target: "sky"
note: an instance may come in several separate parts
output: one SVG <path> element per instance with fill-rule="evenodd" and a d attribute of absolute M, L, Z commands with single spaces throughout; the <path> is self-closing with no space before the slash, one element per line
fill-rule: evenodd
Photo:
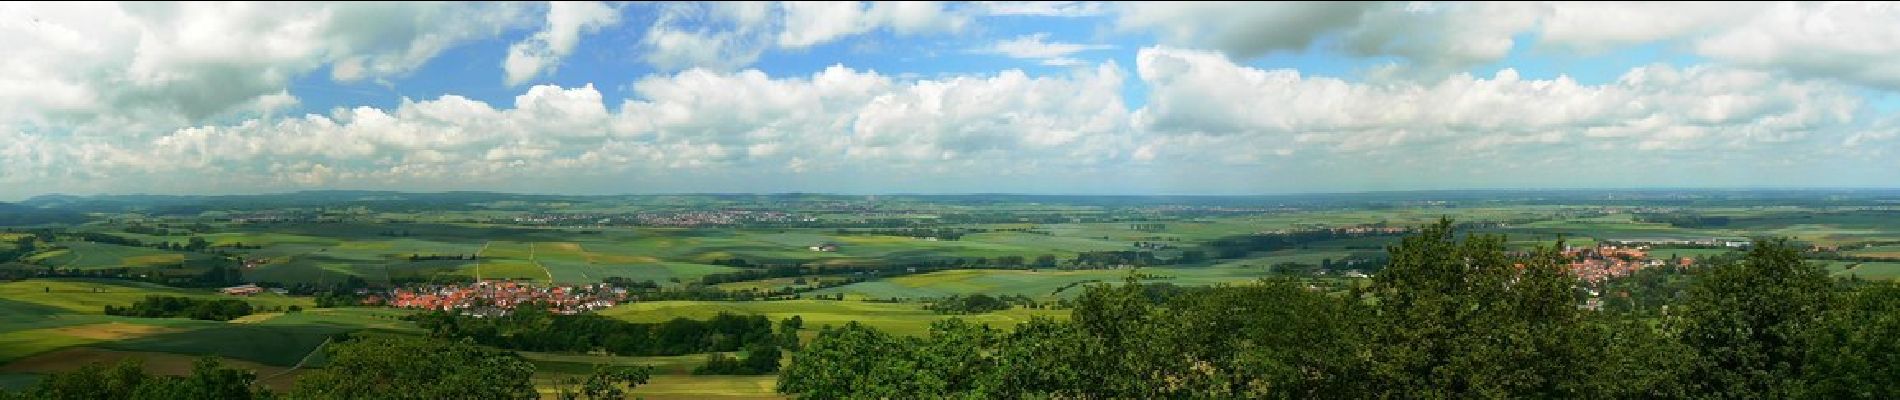
<path fill-rule="evenodd" d="M 0 202 L 45 194 L 228 194 L 343 189 L 591 194 L 720 192 L 1150 194 L 1263 194 L 1438 189 L 1578 188 L 1896 187 L 1900 168 L 1900 3 L 1440 3 L 752 2 L 728 3 L 4 3 L 0 11 Z"/>

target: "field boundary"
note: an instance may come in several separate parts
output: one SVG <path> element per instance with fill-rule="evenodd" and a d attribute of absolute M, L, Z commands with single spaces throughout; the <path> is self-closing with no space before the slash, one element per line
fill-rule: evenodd
<path fill-rule="evenodd" d="M 274 379 L 294 372 L 305 366 L 309 361 L 313 357 L 325 347 L 332 342 L 327 338 L 308 353 L 295 364 L 285 370 L 268 376 L 258 377 L 250 384 L 253 386 L 259 385 L 266 381 Z"/>
<path fill-rule="evenodd" d="M 555 281 L 550 270 L 544 265 L 538 262 L 535 258 L 535 242 L 529 242 L 529 261 L 543 270 L 544 274 L 546 274 L 548 283 L 552 285 Z"/>
<path fill-rule="evenodd" d="M 493 241 L 488 239 L 478 250 L 475 257 L 475 278 L 478 282 L 482 280 L 481 271 L 481 260 L 482 254 Z"/>

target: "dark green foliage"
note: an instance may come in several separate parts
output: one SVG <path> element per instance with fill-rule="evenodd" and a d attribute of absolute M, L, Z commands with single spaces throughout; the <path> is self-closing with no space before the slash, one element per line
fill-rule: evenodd
<path fill-rule="evenodd" d="M 1809 330 L 1803 342 L 1809 347 L 1805 362 L 1803 397 L 1837 399 L 1900 399 L 1900 283 L 1886 282 L 1872 284 L 1843 297 L 1835 308 L 1826 314 L 1815 329 Z"/>
<path fill-rule="evenodd" d="M 786 348 L 795 350 L 800 347 L 800 340 L 797 333 L 803 327 L 803 320 L 801 316 L 795 315 L 780 322 L 778 326 L 778 333 L 779 345 Z"/>
<path fill-rule="evenodd" d="M 1080 297 L 1073 324 L 1037 318 L 1008 333 L 954 319 L 938 322 L 926 338 L 893 337 L 856 324 L 821 332 L 781 375 L 781 390 L 814 398 L 861 397 L 956 397 L 981 398 L 1068 397 L 1142 398 L 1299 396 L 1334 392 L 1354 354 L 1352 322 L 1359 314 L 1348 300 L 1308 291 L 1290 281 L 1275 281 L 1262 286 L 1192 290 L 1159 297 L 1134 281 L 1119 287 L 1095 286 Z M 1168 308 L 1157 307 L 1156 298 L 1167 298 Z"/>
<path fill-rule="evenodd" d="M 86 215 L 69 210 L 42 208 L 10 203 L 0 203 L 0 226 L 16 226 L 50 224 L 76 224 L 86 222 Z"/>
<path fill-rule="evenodd" d="M 627 392 L 645 383 L 650 379 L 652 368 L 645 366 L 608 366 L 596 365 L 593 372 L 587 378 L 563 378 L 557 397 L 563 400 L 590 400 L 625 399 Z"/>
<path fill-rule="evenodd" d="M 1037 268 L 1053 268 L 1057 266 L 1057 257 L 1053 255 L 1046 254 L 1042 255 L 1039 255 L 1031 266 Z"/>
<path fill-rule="evenodd" d="M 779 369 L 779 363 L 782 353 L 776 345 L 761 344 L 748 347 L 746 356 L 742 359 L 733 358 L 722 353 L 710 353 L 707 362 L 703 365 L 694 369 L 693 374 L 698 375 L 750 375 L 765 374 L 775 372 Z"/>
<path fill-rule="evenodd" d="M 979 293 L 966 296 L 954 295 L 926 306 L 926 308 L 940 314 L 978 314 L 1009 309 L 1012 305 L 1000 298 Z"/>
<path fill-rule="evenodd" d="M 33 253 L 38 250 L 35 236 L 23 236 L 15 240 L 11 249 L 0 251 L 0 263 L 12 261 Z"/>
<path fill-rule="evenodd" d="M 1577 281 L 1562 269 L 1557 253 L 1546 250 L 1528 257 L 1508 257 L 1502 236 L 1471 236 L 1455 241 L 1449 220 L 1427 228 L 1390 249 L 1391 263 L 1378 275 L 1369 294 L 1379 302 L 1367 331 L 1369 389 L 1374 396 L 1428 398 L 1525 398 L 1576 397 L 1586 395 L 1571 376 L 1579 371 L 1591 371 L 1602 347 L 1601 336 L 1590 330 L 1570 294 Z"/>
<path fill-rule="evenodd" d="M 1782 398 L 1791 396 L 1809 355 L 1799 341 L 1805 330 L 1818 326 L 1834 295 L 1833 285 L 1821 266 L 1803 263 L 1799 251 L 1786 240 L 1759 240 L 1742 262 L 1716 266 L 1701 277 L 1690 291 L 1678 321 L 1683 343 L 1696 350 L 1700 358 L 1688 381 L 1697 382 L 1696 393 L 1717 398 Z"/>
<path fill-rule="evenodd" d="M 1730 224 L 1732 218 L 1725 216 L 1709 216 L 1692 214 L 1669 213 L 1665 214 L 1639 214 L 1633 219 L 1638 222 L 1661 223 L 1668 224 L 1675 227 L 1694 229 L 1723 227 Z"/>
<path fill-rule="evenodd" d="M 203 300 L 185 297 L 165 296 L 150 296 L 127 307 L 105 306 L 104 313 L 108 315 L 154 318 L 165 318 L 184 317 L 201 320 L 226 321 L 251 314 L 254 310 L 250 304 L 241 300 L 231 299 Z"/>
<path fill-rule="evenodd" d="M 860 398 L 903 398 L 936 397 L 970 391 L 974 388 L 954 386 L 936 370 L 947 365 L 925 363 L 919 354 L 929 353 L 930 343 L 918 338 L 893 336 L 862 325 L 854 321 L 836 329 L 826 329 L 793 359 L 793 364 L 781 372 L 778 390 L 788 393 L 800 393 L 806 398 L 824 399 L 849 397 Z M 936 338 L 946 326 L 934 324 L 932 338 Z"/>
<path fill-rule="evenodd" d="M 470 341 L 440 340 L 409 337 L 373 336 L 353 338 L 324 347 L 329 361 L 326 366 L 300 378 L 289 397 L 294 399 L 538 399 L 531 377 L 534 371 L 534 365 L 513 352 L 479 346 Z"/>
<path fill-rule="evenodd" d="M 0 399 L 9 398 L 56 400 L 125 399 L 271 399 L 270 392 L 259 389 L 250 388 L 256 377 L 252 371 L 224 368 L 215 357 L 206 357 L 195 362 L 191 375 L 180 377 L 149 375 L 143 372 L 141 362 L 136 359 L 128 359 L 109 367 L 98 363 L 89 364 L 73 371 L 48 375 L 34 385 L 18 393 L 0 392 Z"/>
<path fill-rule="evenodd" d="M 521 307 L 515 312 L 503 317 L 479 318 L 449 313 L 418 314 L 414 318 L 420 327 L 431 331 L 432 336 L 447 338 L 469 338 L 481 344 L 516 350 L 572 352 L 604 351 L 619 355 L 676 355 L 723 351 L 737 351 L 750 345 L 763 343 L 776 345 L 783 338 L 774 333 L 771 321 L 763 316 L 743 316 L 723 313 L 705 321 L 678 318 L 657 324 L 632 323 L 592 314 L 572 315 L 557 315 L 535 307 Z"/>
<path fill-rule="evenodd" d="M 820 332 L 781 372 L 779 391 L 805 398 L 1824 398 L 1894 398 L 1900 354 L 1900 286 L 1830 282 L 1817 266 L 1801 264 L 1797 249 L 1782 240 L 1763 240 L 1741 261 L 1716 260 L 1717 267 L 1621 289 L 1647 290 L 1660 304 L 1632 304 L 1620 310 L 1592 311 L 1580 308 L 1575 295 L 1579 286 L 1554 248 L 1527 253 L 1506 252 L 1502 236 L 1455 236 L 1450 221 L 1441 221 L 1389 249 L 1389 264 L 1370 287 L 1334 294 L 1293 279 L 1264 281 L 1258 286 L 1197 288 L 1141 283 L 1132 275 L 1120 286 L 1095 285 L 1076 298 L 1070 322 L 1036 319 L 1005 333 L 953 319 L 938 323 L 926 338 L 896 337 L 854 323 Z"/>

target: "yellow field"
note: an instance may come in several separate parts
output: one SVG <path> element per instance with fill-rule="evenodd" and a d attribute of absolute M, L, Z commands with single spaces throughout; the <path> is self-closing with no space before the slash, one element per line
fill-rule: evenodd
<path fill-rule="evenodd" d="M 99 340 L 65 334 L 60 331 L 61 328 L 44 328 L 38 329 L 16 331 L 0 333 L 0 363 L 56 349 L 99 342 Z"/>
<path fill-rule="evenodd" d="M 71 253 L 71 250 L 67 249 L 58 249 L 56 250 L 48 251 L 35 254 L 30 257 L 26 258 L 26 261 L 33 262 L 38 262 L 49 259 L 66 255 Z"/>
<path fill-rule="evenodd" d="M 185 255 L 181 254 L 154 254 L 156 255 L 133 256 L 122 258 L 122 265 L 134 267 L 144 266 L 167 265 L 171 265 L 183 263 L 185 259 Z"/>
<path fill-rule="evenodd" d="M 49 334 L 57 334 L 98 341 L 106 341 L 130 339 L 164 333 L 180 331 L 179 329 L 157 326 L 112 322 L 105 323 L 63 327 L 57 328 L 48 328 Z"/>
<path fill-rule="evenodd" d="M 781 399 L 787 397 L 776 394 L 776 375 L 746 376 L 705 376 L 683 375 L 658 375 L 653 377 L 648 384 L 639 387 L 630 394 L 636 398 L 653 399 L 695 399 L 708 398 L 731 399 Z"/>
<path fill-rule="evenodd" d="M 252 324 L 264 322 L 278 317 L 285 314 L 277 311 L 272 313 L 260 313 L 248 315 L 227 321 L 228 323 L 239 324 Z M 327 310 L 312 310 L 315 311 L 329 311 Z"/>

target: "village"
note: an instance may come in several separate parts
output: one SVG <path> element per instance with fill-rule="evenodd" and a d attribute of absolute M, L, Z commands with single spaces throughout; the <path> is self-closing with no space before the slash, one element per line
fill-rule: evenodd
<path fill-rule="evenodd" d="M 676 211 L 603 214 L 599 213 L 533 213 L 512 217 L 504 222 L 525 225 L 563 226 L 612 226 L 619 225 L 675 227 L 729 226 L 749 224 L 783 224 L 816 221 L 815 217 L 805 216 L 778 211 L 732 210 L 683 210 Z"/>
<path fill-rule="evenodd" d="M 551 312 L 564 315 L 573 315 L 612 307 L 627 300 L 628 290 L 603 283 L 576 285 L 547 286 L 526 282 L 485 280 L 469 284 L 427 285 L 389 290 L 386 294 L 370 294 L 362 300 L 367 304 L 381 303 L 391 307 L 443 311 L 458 311 L 462 314 L 483 317 L 508 315 L 518 307 L 526 305 L 544 305 Z"/>
<path fill-rule="evenodd" d="M 1619 245 L 1606 242 L 1594 247 L 1580 247 L 1566 246 L 1563 252 L 1564 257 L 1570 261 L 1569 270 L 1586 284 L 1597 285 L 1611 278 L 1624 277 L 1642 269 L 1667 266 L 1671 261 L 1650 257 L 1648 245 Z M 1672 261 L 1680 267 L 1694 266 L 1695 259 L 1685 257 Z"/>

